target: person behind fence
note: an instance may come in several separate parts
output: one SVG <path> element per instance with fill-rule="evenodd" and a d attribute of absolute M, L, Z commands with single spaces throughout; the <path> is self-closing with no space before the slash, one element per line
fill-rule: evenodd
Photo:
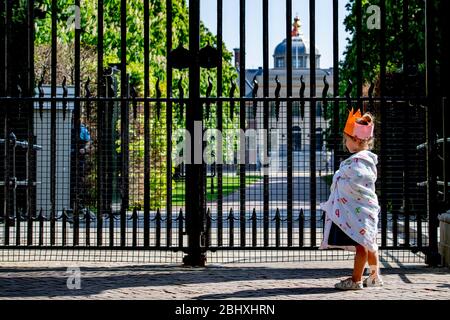
<path fill-rule="evenodd" d="M 319 249 L 338 248 L 356 251 L 352 276 L 343 280 L 335 285 L 336 289 L 347 290 L 358 290 L 364 287 L 378 287 L 384 285 L 379 270 L 377 237 L 378 231 L 378 217 L 380 208 L 375 190 L 375 184 L 377 177 L 377 155 L 371 152 L 373 145 L 374 118 L 370 113 L 361 114 L 359 110 L 355 113 L 352 108 L 349 114 L 343 134 L 343 145 L 352 155 L 341 163 L 339 169 L 335 172 L 330 190 L 330 195 L 328 201 L 319 205 L 326 213 L 323 241 Z M 370 268 L 370 275 L 362 281 L 363 274 L 367 261 Z"/>

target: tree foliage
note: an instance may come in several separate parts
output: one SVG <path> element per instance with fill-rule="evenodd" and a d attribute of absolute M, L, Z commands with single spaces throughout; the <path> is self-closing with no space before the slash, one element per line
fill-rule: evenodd
<path fill-rule="evenodd" d="M 166 107 L 163 103 L 160 118 L 156 116 L 155 106 L 151 105 L 151 150 L 150 154 L 151 172 L 150 190 L 152 208 L 157 208 L 164 205 L 166 194 L 166 172 L 167 140 Z M 156 83 L 159 78 L 162 96 L 168 95 L 166 85 L 166 0 L 149 0 L 151 14 L 148 18 L 150 25 L 150 96 L 156 97 Z M 127 24 L 127 71 L 130 75 L 131 82 L 141 97 L 144 91 L 144 2 L 140 0 L 128 0 L 126 20 Z M 98 42 L 97 19 L 97 1 L 81 0 L 80 6 L 81 44 L 81 54 L 86 57 L 81 61 L 82 81 L 96 79 L 96 58 Z M 58 56 L 58 83 L 64 76 L 73 83 L 73 62 L 74 22 L 74 13 L 73 0 L 58 0 L 57 22 Z M 132 205 L 141 206 L 142 200 L 144 142 L 143 131 L 144 123 L 143 112 L 140 112 L 136 120 L 130 120 L 130 156 L 133 162 L 130 177 L 130 193 Z M 120 0 L 104 0 L 104 37 L 103 46 L 105 67 L 109 64 L 120 63 L 121 52 L 120 13 Z M 35 41 L 36 51 L 36 73 L 38 77 L 50 68 L 51 23 L 51 0 L 40 0 L 39 9 L 47 13 L 42 19 L 37 19 L 35 27 L 36 37 Z M 181 44 L 187 49 L 189 45 L 189 21 L 188 8 L 185 0 L 173 0 L 172 11 L 173 28 L 172 33 L 173 49 Z M 232 79 L 238 76 L 231 62 L 232 54 L 223 44 L 223 93 L 228 93 Z M 177 85 L 181 77 L 185 98 L 189 93 L 188 83 L 189 77 L 188 70 L 173 70 L 172 96 L 179 96 Z M 217 47 L 217 38 L 201 22 L 200 31 L 200 47 L 210 45 Z M 172 130 L 185 127 L 184 117 L 180 117 L 179 103 L 174 103 L 171 111 L 173 120 Z M 200 87 L 202 96 L 206 93 L 208 76 L 216 80 L 216 70 L 202 70 Z M 228 108 L 224 107 L 224 128 L 234 125 L 229 121 Z M 207 125 L 214 126 L 213 116 L 207 121 Z M 120 151 L 120 140 L 116 140 L 117 150 Z M 44 80 L 49 81 L 49 74 L 45 73 Z M 118 120 L 116 129 L 120 131 L 120 124 Z M 215 113 L 214 105 L 211 109 L 211 114 Z M 91 91 L 95 92 L 95 82 Z M 217 92 L 215 86 L 212 95 Z M 142 104 L 138 110 L 143 111 Z"/>

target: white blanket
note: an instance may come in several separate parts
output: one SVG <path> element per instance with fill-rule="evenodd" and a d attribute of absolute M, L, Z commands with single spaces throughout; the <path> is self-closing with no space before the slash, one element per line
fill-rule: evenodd
<path fill-rule="evenodd" d="M 324 232 L 324 239 L 319 249 L 336 248 L 334 247 L 355 251 L 355 246 L 332 246 L 328 244 L 328 239 L 331 226 L 333 222 L 338 226 L 352 239 L 372 252 L 376 251 L 378 248 L 376 241 L 378 230 L 378 217 L 380 210 L 377 196 L 375 192 L 375 184 L 377 177 L 377 155 L 369 151 L 365 150 L 354 154 L 340 164 L 340 168 L 336 172 L 333 177 L 333 181 L 330 190 L 331 192 L 328 201 L 320 204 L 320 208 L 326 212 L 326 216 Z"/>

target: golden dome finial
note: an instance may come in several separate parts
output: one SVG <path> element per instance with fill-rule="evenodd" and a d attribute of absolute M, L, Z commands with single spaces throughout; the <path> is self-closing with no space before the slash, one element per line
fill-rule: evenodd
<path fill-rule="evenodd" d="M 296 37 L 300 36 L 300 32 L 301 24 L 300 19 L 297 14 L 294 20 L 292 32 L 292 36 L 294 37 Z"/>

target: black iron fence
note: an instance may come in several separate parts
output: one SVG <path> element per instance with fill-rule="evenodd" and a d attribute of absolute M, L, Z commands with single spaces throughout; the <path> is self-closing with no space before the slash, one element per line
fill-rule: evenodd
<path fill-rule="evenodd" d="M 354 97 L 351 81 L 343 97 L 339 93 L 338 0 L 330 1 L 333 11 L 333 73 L 327 77 L 317 76 L 315 49 L 310 51 L 309 90 L 306 95 L 304 78 L 295 78 L 292 53 L 292 0 L 286 0 L 286 48 L 283 91 L 281 81 L 269 70 L 269 0 L 262 0 L 262 21 L 263 65 L 260 84 L 256 75 L 248 93 L 246 67 L 246 0 L 240 0 L 240 50 L 236 72 L 239 76 L 239 84 L 223 77 L 224 51 L 216 49 L 222 48 L 223 1 L 217 0 L 217 25 L 216 46 L 200 46 L 200 1 L 189 0 L 189 48 L 172 48 L 172 0 L 166 0 L 166 57 L 165 82 L 159 78 L 154 83 L 150 74 L 150 48 L 149 1 L 143 3 L 143 95 L 139 97 L 138 91 L 127 70 L 127 0 L 120 1 L 120 64 L 104 64 L 104 3 L 99 0 L 97 10 L 97 70 L 95 86 L 81 72 L 81 29 L 75 29 L 73 44 L 73 81 L 69 87 L 67 79 L 58 84 L 57 37 L 58 1 L 51 0 L 51 81 L 47 87 L 43 75 L 34 94 L 34 1 L 27 1 L 27 72 L 18 80 L 11 73 L 17 63 L 8 48 L 16 41 L 8 32 L 13 26 L 11 1 L 2 1 L 2 85 L 0 101 L 2 108 L 2 195 L 0 249 L 42 249 L 97 250 L 102 249 L 184 251 L 186 264 L 201 265 L 205 260 L 205 252 L 225 250 L 316 250 L 322 239 L 324 213 L 317 206 L 329 196 L 330 178 L 346 154 L 341 149 L 340 124 L 351 107 L 374 113 L 377 119 L 375 152 L 380 156 L 377 190 L 381 206 L 379 242 L 383 250 L 408 250 L 425 253 L 435 264 L 437 248 L 437 214 L 439 209 L 434 202 L 433 188 L 435 176 L 429 173 L 435 142 L 448 141 L 445 135 L 439 140 L 433 140 L 431 107 L 435 102 L 428 96 L 386 94 L 386 49 L 382 46 L 386 25 L 381 1 L 380 59 L 381 69 L 379 92 L 374 95 L 374 84 L 367 89 L 363 82 L 363 48 L 358 44 Z M 228 154 L 228 162 L 207 165 L 192 152 L 185 163 L 179 163 L 179 133 L 183 128 L 191 134 L 186 146 L 203 154 L 214 140 L 214 152 L 227 153 L 228 147 L 241 143 Z M 244 138 L 217 139 L 205 136 L 207 129 L 227 130 L 240 129 L 249 134 Z M 315 0 L 309 2 L 309 36 L 311 48 L 315 48 Z M 356 40 L 361 41 L 362 12 L 361 1 L 356 1 L 358 27 Z M 444 201 L 448 201 L 448 174 L 446 170 L 437 183 L 443 186 Z M 203 70 L 214 70 L 215 80 L 210 77 L 206 89 L 199 88 L 204 75 Z M 428 153 L 424 154 L 415 147 L 427 136 Z M 263 149 L 255 145 L 251 135 L 261 133 Z M 427 179 L 428 193 L 416 184 Z M 318 97 L 318 82 L 323 90 Z"/>

